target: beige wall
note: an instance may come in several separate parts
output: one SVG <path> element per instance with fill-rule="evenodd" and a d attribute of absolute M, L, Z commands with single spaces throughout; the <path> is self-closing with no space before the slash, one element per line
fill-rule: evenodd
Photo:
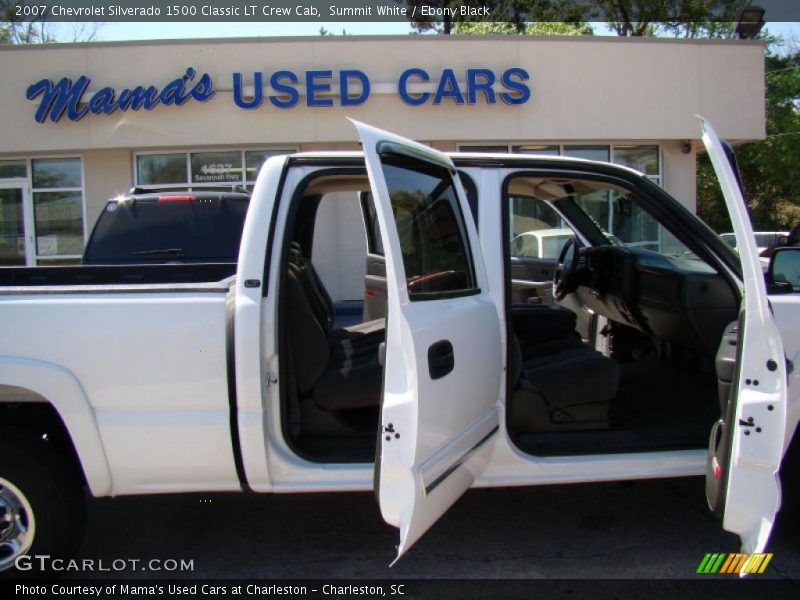
<path fill-rule="evenodd" d="M 102 209 L 109 198 L 125 193 L 132 187 L 132 152 L 125 150 L 105 150 L 83 152 L 84 166 L 86 215 L 87 219 L 87 229 L 90 233 L 93 226 Z"/>
<path fill-rule="evenodd" d="M 383 38 L 350 37 L 172 42 L 124 43 L 7 47 L 0 49 L 0 70 L 5 78 L 1 89 L 0 153 L 53 150 L 296 143 L 356 141 L 348 116 L 421 140 L 579 140 L 698 139 L 697 113 L 711 120 L 720 134 L 728 139 L 752 139 L 764 136 L 763 52 L 761 43 L 692 41 L 635 40 L 606 37 L 590 38 L 460 37 L 404 36 Z M 373 94 L 362 107 L 276 109 L 268 103 L 256 110 L 242 110 L 234 105 L 230 90 L 232 72 L 241 71 L 247 79 L 256 71 L 356 68 L 365 71 L 374 84 L 395 82 L 402 71 L 411 66 L 425 67 L 436 81 L 442 68 L 453 67 L 463 80 L 466 67 L 483 66 L 499 72 L 510 66 L 521 66 L 530 73 L 533 99 L 525 105 L 452 105 L 409 107 L 393 94 Z M 38 124 L 32 119 L 37 104 L 24 99 L 27 86 L 42 78 L 90 76 L 90 92 L 108 84 L 118 89 L 139 84 L 162 85 L 182 75 L 187 65 L 211 74 L 218 93 L 204 105 L 191 101 L 181 107 L 158 107 L 154 110 L 87 116 L 81 121 Z"/>
<path fill-rule="evenodd" d="M 678 201 L 694 213 L 696 209 L 696 149 L 694 144 L 688 153 L 683 153 L 684 142 L 674 141 L 667 141 L 662 144 L 662 186 Z"/>

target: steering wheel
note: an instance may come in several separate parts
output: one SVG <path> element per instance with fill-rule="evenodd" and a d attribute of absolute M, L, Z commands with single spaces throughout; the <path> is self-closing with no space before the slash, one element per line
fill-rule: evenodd
<path fill-rule="evenodd" d="M 574 276 L 576 272 L 578 264 L 578 253 L 574 238 L 570 238 L 563 246 L 559 255 L 557 264 L 554 271 L 553 280 L 553 293 L 556 300 L 563 300 L 566 295 L 571 292 L 577 287 L 574 282 Z M 572 256 L 568 258 L 569 251 L 572 250 Z"/>

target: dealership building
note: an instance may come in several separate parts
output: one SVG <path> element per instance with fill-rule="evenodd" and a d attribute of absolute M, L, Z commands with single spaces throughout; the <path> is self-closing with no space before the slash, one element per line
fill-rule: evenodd
<path fill-rule="evenodd" d="M 44 265 L 77 262 L 95 221 L 108 199 L 134 188 L 166 189 L 251 187 L 264 160 L 271 155 L 297 151 L 358 149 L 357 135 L 347 116 L 447 150 L 559 154 L 617 162 L 644 172 L 689 208 L 695 209 L 695 167 L 701 129 L 695 115 L 707 117 L 722 136 L 734 142 L 762 139 L 765 133 L 763 44 L 753 41 L 664 40 L 605 37 L 473 37 L 425 36 L 233 39 L 7 46 L 0 47 L 0 264 Z M 352 205 L 344 203 L 325 217 L 349 227 Z"/>

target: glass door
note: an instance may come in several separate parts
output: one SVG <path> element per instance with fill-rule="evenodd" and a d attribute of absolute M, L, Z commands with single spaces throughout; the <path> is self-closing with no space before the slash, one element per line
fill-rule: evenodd
<path fill-rule="evenodd" d="M 25 217 L 29 209 L 26 200 L 26 188 L 24 183 L 0 182 L 0 267 L 11 266 L 32 266 L 35 262 L 30 241 L 32 234 L 30 227 L 30 218 Z"/>

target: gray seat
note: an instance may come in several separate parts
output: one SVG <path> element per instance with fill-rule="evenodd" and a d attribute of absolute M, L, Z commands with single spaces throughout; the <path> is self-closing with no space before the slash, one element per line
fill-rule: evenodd
<path fill-rule="evenodd" d="M 573 338 L 553 340 L 525 350 L 528 358 L 524 359 L 516 335 L 512 335 L 509 358 L 509 370 L 512 381 L 512 396 L 509 405 L 511 427 L 516 434 L 555 431 L 574 431 L 609 428 L 608 418 L 610 401 L 617 393 L 620 377 L 619 364 Z"/>
<path fill-rule="evenodd" d="M 307 260 L 298 244 L 292 242 L 289 258 L 285 312 L 287 316 L 289 353 L 296 387 L 301 396 L 311 396 L 320 408 L 336 411 L 379 405 L 383 370 L 378 358 L 379 347 L 385 338 L 385 320 L 381 319 L 342 329 L 333 330 L 334 306 L 311 262 Z"/>

